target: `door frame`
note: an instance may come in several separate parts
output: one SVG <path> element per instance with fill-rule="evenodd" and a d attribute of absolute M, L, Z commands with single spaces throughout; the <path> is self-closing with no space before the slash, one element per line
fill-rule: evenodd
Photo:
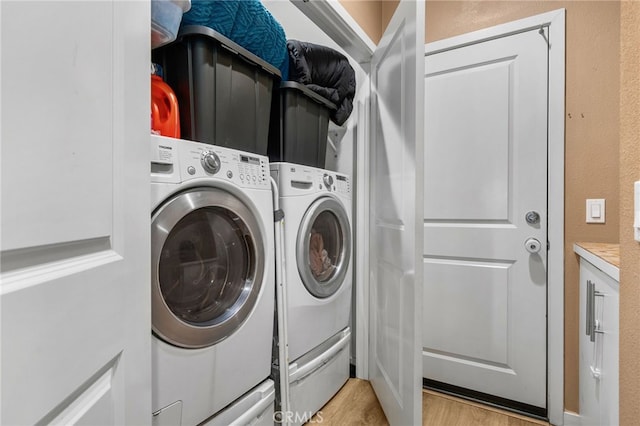
<path fill-rule="evenodd" d="M 363 103 L 357 102 L 353 112 L 358 118 L 358 127 L 354 152 L 354 172 L 352 179 L 354 213 L 352 217 L 352 253 L 354 278 L 353 282 L 355 301 L 355 324 L 352 331 L 352 338 L 355 348 L 355 377 L 369 380 L 369 270 L 370 264 L 368 255 L 359 256 L 369 244 L 369 230 L 370 174 L 370 160 L 371 156 L 369 144 L 370 103 L 369 98 Z M 289 0 L 339 45 L 369 73 L 371 61 L 376 45 L 369 37 L 345 8 L 336 0 Z M 371 92 L 371 80 L 369 75 L 365 83 Z"/>
<path fill-rule="evenodd" d="M 555 47 L 549 51 L 548 180 L 550 184 L 548 191 L 548 238 L 550 244 L 548 254 L 548 367 L 547 380 L 548 416 L 551 423 L 561 426 L 564 422 L 564 215 L 564 150 L 565 124 L 564 120 L 565 102 L 565 8 L 549 12 L 425 45 L 425 54 L 486 40 L 541 27 L 549 27 L 549 44 Z M 301 0 L 289 0 L 326 32 L 355 59 L 366 68 L 376 46 L 341 4 L 334 0 L 319 0 L 312 2 Z M 368 379 L 368 274 L 364 273 L 369 267 L 366 256 L 354 256 L 354 268 L 360 280 L 356 298 L 356 376 Z M 367 125 L 357 134 L 356 160 L 360 166 L 355 169 L 356 212 L 365 212 L 369 201 L 368 168 L 369 154 Z M 368 237 L 365 233 L 355 232 L 355 250 L 368 245 Z M 354 228 L 368 226 L 367 215 L 359 213 L 352 218 Z M 368 104 L 358 107 L 358 118 L 370 120 Z"/>
<path fill-rule="evenodd" d="M 535 29 L 548 28 L 549 46 L 548 107 L 548 243 L 547 300 L 547 406 L 549 421 L 556 425 L 564 425 L 564 203 L 565 93 L 565 9 L 558 9 L 550 12 L 437 41 L 425 44 L 425 57 L 447 50 L 483 42 Z"/>

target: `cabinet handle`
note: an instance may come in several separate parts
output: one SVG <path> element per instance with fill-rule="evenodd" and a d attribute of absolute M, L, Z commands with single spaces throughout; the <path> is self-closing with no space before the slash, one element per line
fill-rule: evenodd
<path fill-rule="evenodd" d="M 595 311 L 595 283 L 591 282 L 590 301 L 590 316 L 591 314 L 590 323 L 590 341 L 595 343 L 595 332 L 596 328 Z"/>
<path fill-rule="evenodd" d="M 594 285 L 590 280 L 587 281 L 586 298 L 586 303 L 585 334 L 588 336 L 592 336 L 593 324 L 593 298 L 592 296 Z"/>
<path fill-rule="evenodd" d="M 600 323 L 596 321 L 595 314 L 596 309 L 595 308 L 595 297 L 604 297 L 604 293 L 595 290 L 595 283 L 592 283 L 591 288 L 591 330 L 590 341 L 595 343 L 596 337 L 596 333 L 604 334 L 600 330 Z"/>
<path fill-rule="evenodd" d="M 606 295 L 603 293 L 595 290 L 595 284 L 590 280 L 587 281 L 586 300 L 585 331 L 586 335 L 590 336 L 590 341 L 593 342 L 595 341 L 596 326 L 595 311 L 595 297 L 603 297 Z"/>

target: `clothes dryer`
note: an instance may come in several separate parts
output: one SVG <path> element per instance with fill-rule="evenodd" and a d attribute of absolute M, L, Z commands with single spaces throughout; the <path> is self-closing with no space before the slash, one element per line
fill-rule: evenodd
<path fill-rule="evenodd" d="M 271 174 L 278 184 L 280 207 L 284 214 L 284 230 L 285 276 L 287 295 L 287 319 L 289 359 L 290 403 L 294 425 L 309 419 L 309 414 L 316 411 L 334 395 L 348 378 L 350 334 L 349 323 L 352 292 L 352 224 L 351 181 L 347 175 L 321 169 L 289 163 L 271 163 Z"/>
<path fill-rule="evenodd" d="M 154 425 L 178 421 L 183 425 L 194 425 L 203 422 L 266 380 L 270 373 L 273 326 L 274 292 L 274 271 L 273 204 L 267 157 L 195 142 L 152 136 L 151 145 L 151 187 L 152 215 L 151 219 L 152 303 L 152 405 Z"/>

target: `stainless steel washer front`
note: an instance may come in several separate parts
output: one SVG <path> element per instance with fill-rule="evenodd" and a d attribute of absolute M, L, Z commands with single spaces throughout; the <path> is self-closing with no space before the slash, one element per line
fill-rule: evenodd
<path fill-rule="evenodd" d="M 255 214 L 239 199 L 227 191 L 214 188 L 196 188 L 177 194 L 165 202 L 152 214 L 152 325 L 154 333 L 167 342 L 183 348 L 199 348 L 213 345 L 231 335 L 247 319 L 258 299 L 265 271 L 264 240 Z"/>

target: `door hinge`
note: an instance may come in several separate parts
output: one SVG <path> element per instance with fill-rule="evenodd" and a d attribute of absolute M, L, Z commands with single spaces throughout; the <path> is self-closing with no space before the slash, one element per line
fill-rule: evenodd
<path fill-rule="evenodd" d="M 544 39 L 548 47 L 549 49 L 550 47 L 550 43 L 545 32 L 545 27 L 541 27 L 538 32 Z"/>

